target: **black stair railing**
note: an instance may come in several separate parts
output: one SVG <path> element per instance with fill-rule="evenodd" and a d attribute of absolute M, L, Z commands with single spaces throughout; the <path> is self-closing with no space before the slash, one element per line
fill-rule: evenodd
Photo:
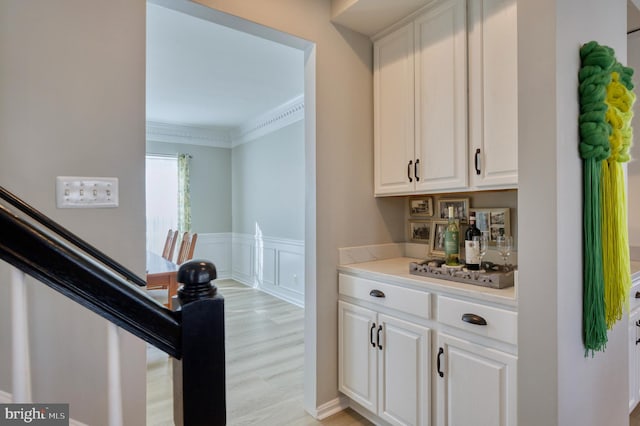
<path fill-rule="evenodd" d="M 204 261 L 191 261 L 180 266 L 177 279 L 183 286 L 178 293 L 179 308 L 174 312 L 160 305 L 129 283 L 145 282 L 117 262 L 71 233 L 0 186 L 0 198 L 26 214 L 54 234 L 46 232 L 0 204 L 0 258 L 87 308 L 181 361 L 175 365 L 183 374 L 174 376 L 174 399 L 182 409 L 174 413 L 176 423 L 192 426 L 207 425 L 216 426 L 226 424 L 224 325 L 224 300 L 211 281 L 216 279 L 216 269 L 212 263 Z"/>

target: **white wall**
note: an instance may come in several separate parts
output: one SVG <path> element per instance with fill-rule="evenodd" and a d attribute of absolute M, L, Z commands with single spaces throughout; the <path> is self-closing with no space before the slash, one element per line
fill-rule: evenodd
<path fill-rule="evenodd" d="M 145 0 L 120 0 L 97 2 L 78 0 L 41 1 L 31 0 L 3 0 L 0 4 L 0 180 L 1 184 L 141 275 L 145 267 L 144 173 L 145 130 Z M 31 326 L 33 397 L 37 402 L 69 402 L 72 418 L 88 424 L 107 424 L 107 362 L 106 357 L 107 321 L 36 282 L 30 280 L 28 290 Z M 120 178 L 120 207 L 115 209 L 56 209 L 54 195 L 56 175 L 113 176 Z M 124 424 L 145 425 L 145 344 L 123 331 L 120 336 L 123 390 Z M 5 388 L 9 358 L 3 352 L 0 368 L 2 390 L 11 391 Z M 0 297 L 0 322 L 7 323 L 9 314 L 8 299 Z M 10 347 L 10 338 L 2 326 L 0 338 L 3 347 Z M 1 265 L 0 287 L 7 285 L 6 266 Z"/>
<path fill-rule="evenodd" d="M 628 401 L 626 319 L 616 325 L 610 333 L 606 352 L 585 358 L 582 333 L 582 162 L 579 156 L 577 74 L 580 67 L 579 46 L 591 40 L 613 47 L 620 62 L 625 63 L 626 49 L 625 20 L 626 0 L 519 0 L 518 4 L 519 98 L 519 186 L 518 200 L 519 224 L 527 224 L 519 228 L 519 314 L 518 415 L 520 426 L 539 425 L 572 425 L 591 426 L 628 424 Z"/>
<path fill-rule="evenodd" d="M 629 213 L 628 217 L 629 223 L 629 245 L 636 247 L 640 257 L 640 99 L 637 99 L 634 108 L 634 116 L 632 124 L 634 131 L 634 144 L 632 147 L 632 156 L 633 160 L 628 164 L 628 193 Z M 628 66 L 634 68 L 635 72 L 633 78 L 636 96 L 640 98 L 640 32 L 636 32 L 628 36 Z"/>
<path fill-rule="evenodd" d="M 199 233 L 223 233 L 230 232 L 232 227 L 231 192 L 231 149 L 176 143 L 169 143 L 153 141 L 147 141 L 146 150 L 147 154 L 169 154 L 188 153 L 192 155 L 190 173 L 190 180 L 192 215 L 192 231 Z"/>
<path fill-rule="evenodd" d="M 304 241 L 305 165 L 304 121 L 299 121 L 254 140 L 237 146 L 232 151 L 232 174 L 233 232 L 253 235 L 259 230 L 265 236 L 299 240 Z"/>

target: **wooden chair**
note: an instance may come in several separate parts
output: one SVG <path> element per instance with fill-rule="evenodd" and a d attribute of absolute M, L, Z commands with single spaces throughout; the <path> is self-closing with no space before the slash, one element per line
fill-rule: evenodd
<path fill-rule="evenodd" d="M 193 258 L 193 256 L 198 235 L 197 233 L 191 234 L 186 231 L 183 235 L 176 263 L 179 265 Z"/>
<path fill-rule="evenodd" d="M 172 261 L 174 253 L 178 235 L 178 231 L 173 231 L 169 229 L 162 254 L 162 257 L 170 261 Z"/>

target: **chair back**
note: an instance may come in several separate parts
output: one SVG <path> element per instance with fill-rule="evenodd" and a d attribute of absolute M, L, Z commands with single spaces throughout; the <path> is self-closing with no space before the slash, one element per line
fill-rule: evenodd
<path fill-rule="evenodd" d="M 178 255 L 177 264 L 181 264 L 193 258 L 193 256 L 197 239 L 197 233 L 191 234 L 188 232 L 184 232 Z"/>
<path fill-rule="evenodd" d="M 178 231 L 173 231 L 169 229 L 162 254 L 162 257 L 170 261 L 174 260 L 173 259 L 173 255 L 175 250 L 176 242 L 177 244 Z"/>

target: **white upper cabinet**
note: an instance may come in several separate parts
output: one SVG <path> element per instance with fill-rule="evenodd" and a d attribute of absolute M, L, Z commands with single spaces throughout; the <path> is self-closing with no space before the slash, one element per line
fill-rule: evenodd
<path fill-rule="evenodd" d="M 375 195 L 395 195 L 488 189 L 517 188 L 517 19 L 516 0 L 475 0 L 467 2 L 463 0 L 444 0 L 436 2 L 374 39 L 374 157 Z"/>
<path fill-rule="evenodd" d="M 422 13 L 403 26 L 375 41 L 374 46 L 374 155 L 375 195 L 393 195 L 447 189 L 462 189 L 467 186 L 466 83 L 466 0 L 446 0 Z"/>
<path fill-rule="evenodd" d="M 418 165 L 415 169 L 416 190 L 421 192 L 456 189 L 464 189 L 467 185 L 467 127 L 466 4 L 465 0 L 449 0 L 440 3 L 416 19 L 414 23 L 415 43 L 415 135 L 416 144 L 415 161 Z"/>
<path fill-rule="evenodd" d="M 405 193 L 413 191 L 414 155 L 414 86 L 413 79 L 414 67 L 413 24 L 408 24 L 375 43 L 374 48 L 374 159 L 375 195 Z"/>
<path fill-rule="evenodd" d="M 516 187 L 518 179 L 517 141 L 518 137 L 517 72 L 517 6 L 515 0 L 474 0 L 469 3 L 469 127 L 471 187 Z"/>

